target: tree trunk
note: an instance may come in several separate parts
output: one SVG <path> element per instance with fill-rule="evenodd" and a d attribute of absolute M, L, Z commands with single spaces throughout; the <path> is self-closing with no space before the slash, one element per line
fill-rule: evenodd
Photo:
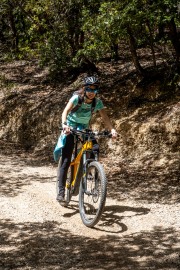
<path fill-rule="evenodd" d="M 131 30 L 131 29 L 128 25 L 127 30 L 127 32 L 129 36 L 129 44 L 132 57 L 133 62 L 137 72 L 139 73 L 137 74 L 143 75 L 144 73 L 144 71 L 139 62 L 136 50 L 136 42 Z"/>
<path fill-rule="evenodd" d="M 177 62 L 179 62 L 180 54 L 180 42 L 178 36 L 175 22 L 173 18 L 172 18 L 170 22 L 168 23 L 168 27 L 170 32 L 169 33 L 170 38 L 176 53 L 176 58 Z"/>
<path fill-rule="evenodd" d="M 119 57 L 118 50 L 118 44 L 114 42 L 111 46 L 112 54 L 111 52 L 112 56 L 111 56 L 113 60 L 118 61 Z"/>
<path fill-rule="evenodd" d="M 81 28 L 80 17 L 81 19 L 81 7 L 79 6 L 74 6 L 69 10 L 68 17 L 68 29 L 69 43 L 71 47 L 72 55 L 72 57 L 74 57 L 79 49 L 81 45 L 80 43 L 82 35 Z"/>
<path fill-rule="evenodd" d="M 148 20 L 146 22 L 149 32 L 150 40 L 150 45 L 152 53 L 153 60 L 153 64 L 155 68 L 156 67 L 156 63 L 155 54 L 154 48 L 153 35 L 152 33 L 150 24 Z"/>
<path fill-rule="evenodd" d="M 10 4 L 9 6 L 9 17 L 10 25 L 13 37 L 12 44 L 12 48 L 16 51 L 18 51 L 18 46 L 19 40 L 16 27 L 14 19 L 13 8 Z"/>

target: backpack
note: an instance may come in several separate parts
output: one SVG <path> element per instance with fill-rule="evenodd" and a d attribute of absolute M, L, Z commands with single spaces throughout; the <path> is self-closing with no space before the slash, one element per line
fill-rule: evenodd
<path fill-rule="evenodd" d="M 72 111 L 71 109 L 70 114 L 72 114 L 78 110 L 81 106 L 84 100 L 84 91 L 83 89 L 79 89 L 81 90 L 74 91 L 72 96 L 77 95 L 78 95 L 78 102 L 76 106 L 72 108 Z M 93 113 L 96 106 L 96 98 L 94 98 L 91 104 L 91 114 Z"/>

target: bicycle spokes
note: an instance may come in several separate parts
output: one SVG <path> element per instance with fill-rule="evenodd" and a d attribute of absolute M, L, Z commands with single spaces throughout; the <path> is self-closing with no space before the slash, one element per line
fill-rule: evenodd
<path fill-rule="evenodd" d="M 84 192 L 84 211 L 85 213 L 88 217 L 89 218 L 93 217 L 97 212 L 99 208 L 100 199 L 101 195 L 101 182 L 99 179 L 99 174 L 97 170 L 97 168 L 93 167 L 91 168 L 89 168 L 87 172 L 87 182 L 86 189 Z"/>

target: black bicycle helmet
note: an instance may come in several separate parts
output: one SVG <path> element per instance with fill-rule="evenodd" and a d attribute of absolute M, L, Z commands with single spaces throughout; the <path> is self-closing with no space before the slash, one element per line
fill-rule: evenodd
<path fill-rule="evenodd" d="M 84 84 L 83 82 L 84 86 L 91 85 L 99 85 L 99 81 L 97 77 L 93 76 L 89 76 L 91 77 L 85 77 L 84 80 Z"/>

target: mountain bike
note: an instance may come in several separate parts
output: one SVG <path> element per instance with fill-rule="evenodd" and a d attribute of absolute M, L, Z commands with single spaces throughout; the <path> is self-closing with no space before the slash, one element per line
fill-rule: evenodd
<path fill-rule="evenodd" d="M 93 150 L 93 140 L 102 137 L 111 137 L 110 133 L 106 131 L 102 132 L 94 132 L 91 130 L 85 130 L 81 131 L 79 130 L 71 129 L 71 133 L 74 135 L 75 141 L 75 145 L 71 163 L 68 171 L 66 183 L 65 194 L 65 206 L 68 206 L 71 200 L 72 196 L 77 196 L 79 193 L 79 209 L 81 218 L 83 223 L 88 227 L 94 227 L 97 223 L 102 215 L 105 204 L 107 191 L 107 181 L 104 169 L 102 165 L 98 160 L 98 152 Z M 61 158 L 60 158 L 58 166 L 61 166 Z M 58 186 L 59 184 L 57 179 L 57 194 L 58 192 Z"/>

